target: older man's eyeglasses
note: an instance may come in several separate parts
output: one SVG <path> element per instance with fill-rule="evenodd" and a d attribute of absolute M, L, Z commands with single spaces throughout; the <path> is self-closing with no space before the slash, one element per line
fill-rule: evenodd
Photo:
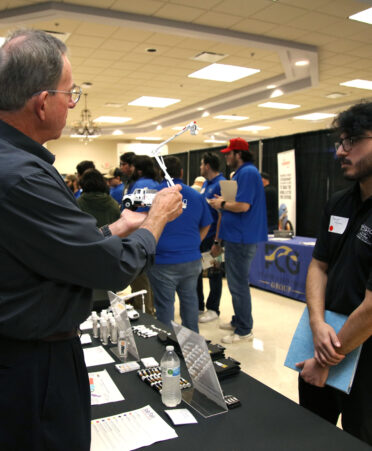
<path fill-rule="evenodd" d="M 77 86 L 75 86 L 71 91 L 55 90 L 46 90 L 40 91 L 32 95 L 34 96 L 38 95 L 44 91 L 46 91 L 50 93 L 62 93 L 70 95 L 71 99 L 75 105 L 76 104 L 77 104 L 80 99 L 82 92 L 82 91 L 81 87 Z"/>
<path fill-rule="evenodd" d="M 365 139 L 372 139 L 372 136 L 357 136 L 355 137 L 349 137 L 341 139 L 339 142 L 335 143 L 336 147 L 336 151 L 340 146 L 342 146 L 344 151 L 346 152 L 350 152 L 354 144 L 359 141 Z"/>

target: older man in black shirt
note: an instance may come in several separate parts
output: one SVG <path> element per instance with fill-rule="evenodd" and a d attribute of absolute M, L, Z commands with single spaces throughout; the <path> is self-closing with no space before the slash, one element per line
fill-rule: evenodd
<path fill-rule="evenodd" d="M 345 178 L 357 181 L 352 188 L 336 193 L 330 200 L 326 206 L 321 225 L 321 229 L 309 268 L 307 280 L 306 293 L 314 344 L 314 358 L 298 364 L 301 369 L 299 384 L 300 404 L 336 424 L 341 413 L 343 429 L 372 445 L 372 247 L 372 103 L 363 103 L 354 106 L 339 115 L 335 123 L 341 139 L 337 152 Z M 349 395 L 325 385 L 330 365 L 336 365 L 350 352 L 361 344 L 363 345 L 352 388 Z M 324 320 L 324 309 L 350 315 L 338 335 Z"/>
<path fill-rule="evenodd" d="M 164 190 L 157 196 L 145 222 L 137 213 L 125 212 L 118 221 L 99 230 L 94 219 L 79 209 L 72 194 L 53 165 L 54 157 L 42 144 L 49 140 L 58 138 L 66 122 L 68 109 L 74 107 L 80 96 L 81 90 L 74 85 L 65 44 L 43 32 L 22 29 L 9 37 L 0 49 L 0 333 L 0 450 L 90 450 L 90 394 L 86 368 L 77 331 L 78 326 L 90 313 L 93 288 L 121 289 L 128 285 L 142 270 L 153 263 L 156 243 L 167 221 L 175 219 L 182 211 L 180 187 Z"/>

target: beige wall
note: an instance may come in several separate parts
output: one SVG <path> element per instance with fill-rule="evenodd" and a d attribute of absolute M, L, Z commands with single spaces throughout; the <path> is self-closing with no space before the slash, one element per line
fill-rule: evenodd
<path fill-rule="evenodd" d="M 76 172 L 76 166 L 80 161 L 87 160 L 93 160 L 98 170 L 104 173 L 110 168 L 118 165 L 117 156 L 117 141 L 109 140 L 96 140 L 89 143 L 85 144 L 76 139 L 62 138 L 55 141 L 50 141 L 47 145 L 48 149 L 56 156 L 55 166 L 61 174 L 68 174 Z M 169 154 L 175 154 L 191 150 L 210 147 L 212 145 L 196 143 L 196 144 L 177 142 L 172 142 L 168 144 Z"/>

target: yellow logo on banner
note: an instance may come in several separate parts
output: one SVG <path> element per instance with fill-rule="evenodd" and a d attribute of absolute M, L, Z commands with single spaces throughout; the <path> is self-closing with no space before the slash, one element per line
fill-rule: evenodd
<path fill-rule="evenodd" d="M 280 272 L 285 272 L 286 269 L 292 274 L 297 274 L 299 271 L 299 265 L 298 254 L 291 248 L 287 246 L 280 246 L 276 247 L 274 251 L 267 255 L 265 255 L 265 264 L 266 268 L 270 266 L 273 262 Z M 285 268 L 279 263 L 279 258 L 285 257 L 286 268 Z M 272 245 L 267 244 L 265 247 L 265 253 L 272 251 Z"/>

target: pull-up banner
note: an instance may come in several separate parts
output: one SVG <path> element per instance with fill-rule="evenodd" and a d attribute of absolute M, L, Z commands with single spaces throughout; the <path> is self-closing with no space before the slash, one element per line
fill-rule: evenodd
<path fill-rule="evenodd" d="M 296 231 L 296 182 L 295 159 L 295 150 L 288 150 L 277 154 L 278 162 L 278 192 L 279 214 L 279 230 L 291 230 Z"/>

